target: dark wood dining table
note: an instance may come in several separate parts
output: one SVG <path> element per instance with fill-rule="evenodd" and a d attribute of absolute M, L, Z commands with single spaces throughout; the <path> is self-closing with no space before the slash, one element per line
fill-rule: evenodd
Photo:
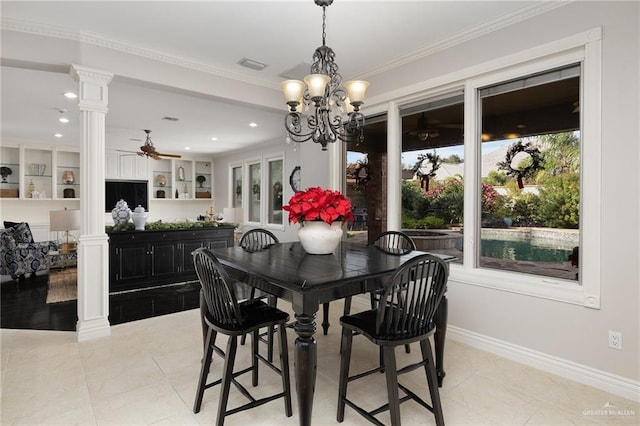
<path fill-rule="evenodd" d="M 314 336 L 316 332 L 316 315 L 321 304 L 374 290 L 379 280 L 374 279 L 392 274 L 403 262 L 426 252 L 414 251 L 402 254 L 386 252 L 374 246 L 366 246 L 342 241 L 333 254 L 323 255 L 306 254 L 299 242 L 278 243 L 258 251 L 249 251 L 240 247 L 214 248 L 212 252 L 226 268 L 228 273 L 235 278 L 244 281 L 248 275 L 252 275 L 251 284 L 256 288 L 292 303 L 295 319 L 294 329 L 297 335 L 294 353 L 296 387 L 300 425 L 311 425 L 317 363 L 317 345 Z M 437 310 L 435 342 L 436 367 L 440 386 L 445 375 L 443 368 L 443 355 L 447 318 L 447 302 L 445 297 Z M 452 256 L 440 256 L 447 260 L 453 260 Z"/>

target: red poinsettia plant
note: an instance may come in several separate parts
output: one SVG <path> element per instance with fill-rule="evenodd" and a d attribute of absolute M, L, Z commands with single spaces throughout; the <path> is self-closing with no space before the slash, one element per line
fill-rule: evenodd
<path fill-rule="evenodd" d="M 296 192 L 291 198 L 288 205 L 283 206 L 284 210 L 289 212 L 289 223 L 295 223 L 309 221 L 323 221 L 330 225 L 335 221 L 340 221 L 353 220 L 350 200 L 338 191 L 331 190 L 318 187 L 312 187 L 304 191 Z"/>

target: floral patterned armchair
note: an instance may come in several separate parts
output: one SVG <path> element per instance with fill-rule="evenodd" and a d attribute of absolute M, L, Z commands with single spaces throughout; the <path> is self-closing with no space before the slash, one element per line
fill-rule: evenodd
<path fill-rule="evenodd" d="M 46 270 L 49 268 L 47 255 L 50 251 L 58 249 L 58 243 L 54 241 L 34 242 L 31 231 L 27 223 L 18 223 L 13 226 L 7 226 L 12 223 L 5 222 L 5 229 L 0 229 L 0 274 L 5 275 L 9 275 L 14 279 L 21 278 L 28 274 L 35 274 L 37 271 Z"/>

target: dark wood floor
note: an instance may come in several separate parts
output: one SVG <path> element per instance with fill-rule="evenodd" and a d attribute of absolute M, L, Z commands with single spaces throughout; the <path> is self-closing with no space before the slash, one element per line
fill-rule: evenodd
<path fill-rule="evenodd" d="M 0 327 L 10 329 L 23 329 L 75 331 L 77 319 L 77 300 L 47 304 L 48 275 L 40 275 L 33 278 L 27 278 L 21 281 L 5 281 L 0 286 Z M 110 295 L 109 300 L 109 322 L 113 325 L 196 308 L 199 306 L 199 282 L 184 284 Z"/>

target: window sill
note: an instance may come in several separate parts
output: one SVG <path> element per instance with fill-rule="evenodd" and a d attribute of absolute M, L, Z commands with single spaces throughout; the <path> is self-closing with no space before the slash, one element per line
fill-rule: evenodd
<path fill-rule="evenodd" d="M 584 287 L 577 282 L 548 277 L 536 276 L 477 268 L 468 270 L 461 265 L 451 264 L 449 281 L 483 287 L 561 302 L 595 308 L 599 308 L 599 302 L 586 296 Z"/>

